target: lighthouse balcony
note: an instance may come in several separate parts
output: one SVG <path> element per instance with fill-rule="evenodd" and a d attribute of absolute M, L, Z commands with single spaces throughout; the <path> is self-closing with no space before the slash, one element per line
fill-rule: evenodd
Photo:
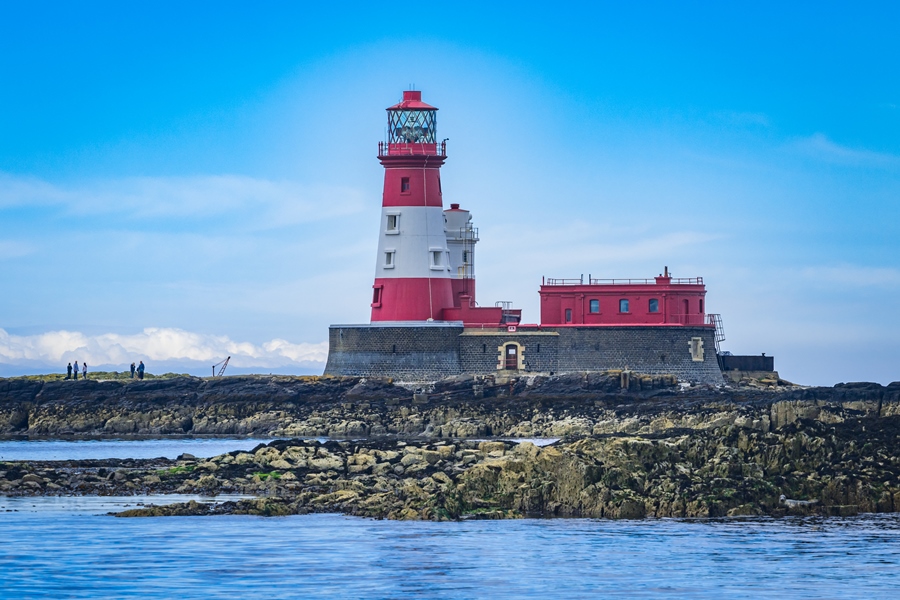
<path fill-rule="evenodd" d="M 389 142 L 378 142 L 378 157 L 381 158 L 387 156 L 438 156 L 446 158 L 446 142 L 436 143 L 414 142 L 393 143 Z"/>

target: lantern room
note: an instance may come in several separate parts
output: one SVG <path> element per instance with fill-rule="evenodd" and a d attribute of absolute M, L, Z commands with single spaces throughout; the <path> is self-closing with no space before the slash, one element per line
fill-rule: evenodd
<path fill-rule="evenodd" d="M 387 140 L 379 154 L 437 154 L 438 149 L 436 127 L 436 114 L 438 109 L 421 101 L 421 91 L 403 91 L 403 100 L 387 109 L 388 124 L 387 129 Z"/>

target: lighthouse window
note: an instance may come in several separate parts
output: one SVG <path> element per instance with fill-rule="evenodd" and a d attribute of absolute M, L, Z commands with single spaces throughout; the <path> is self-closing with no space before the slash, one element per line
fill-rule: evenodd
<path fill-rule="evenodd" d="M 431 260 L 431 269 L 442 269 L 442 260 L 443 250 L 430 250 Z"/>
<path fill-rule="evenodd" d="M 385 257 L 384 268 L 394 268 L 395 264 L 395 251 L 385 251 Z"/>
<path fill-rule="evenodd" d="M 654 313 L 659 312 L 659 303 L 658 299 L 650 299 L 649 302 L 649 312 Z"/>
<path fill-rule="evenodd" d="M 619 312 L 622 313 L 628 313 L 629 311 L 629 300 L 627 299 L 620 299 L 619 304 Z"/>
<path fill-rule="evenodd" d="M 600 312 L 600 307 L 599 300 L 597 299 L 591 299 L 589 303 L 589 309 L 590 313 L 595 313 L 595 314 Z"/>
<path fill-rule="evenodd" d="M 704 302 L 702 298 L 699 302 L 699 311 L 701 314 L 704 313 Z"/>
<path fill-rule="evenodd" d="M 399 214 L 387 214 L 386 233 L 399 233 Z"/>
<path fill-rule="evenodd" d="M 410 191 L 410 178 L 408 177 L 404 177 L 402 178 L 401 179 L 401 193 L 409 193 Z"/>
<path fill-rule="evenodd" d="M 572 309 L 567 308 L 565 311 L 565 322 L 567 323 L 571 323 L 572 321 Z"/>

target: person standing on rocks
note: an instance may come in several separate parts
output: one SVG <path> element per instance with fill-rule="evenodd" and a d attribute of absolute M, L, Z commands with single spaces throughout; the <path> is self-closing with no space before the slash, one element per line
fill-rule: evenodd
<path fill-rule="evenodd" d="M 131 379 L 134 379 L 135 376 L 136 366 L 134 362 L 132 362 L 130 366 Z"/>
<path fill-rule="evenodd" d="M 86 362 L 82 362 L 82 374 L 83 380 L 87 380 L 87 366 Z"/>
<path fill-rule="evenodd" d="M 143 380 L 145 368 L 143 361 L 140 361 L 140 363 L 137 368 L 138 376 L 138 380 Z"/>
<path fill-rule="evenodd" d="M 67 373 L 66 380 L 70 380 L 72 377 L 72 364 L 70 361 L 67 366 Z"/>
<path fill-rule="evenodd" d="M 74 379 L 77 380 L 78 376 L 79 366 L 77 360 L 76 360 L 74 364 Z"/>

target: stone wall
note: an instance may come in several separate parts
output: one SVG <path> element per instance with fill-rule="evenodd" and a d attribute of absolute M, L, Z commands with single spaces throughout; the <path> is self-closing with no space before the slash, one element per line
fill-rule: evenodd
<path fill-rule="evenodd" d="M 556 332 L 517 332 L 513 333 L 495 332 L 465 331 L 459 338 L 460 360 L 461 371 L 465 373 L 482 374 L 496 373 L 504 345 L 510 343 L 518 343 L 522 348 L 524 371 L 547 373 L 558 371 L 558 356 L 557 352 L 559 336 Z"/>
<path fill-rule="evenodd" d="M 430 381 L 459 374 L 489 374 L 497 372 L 505 344 L 518 343 L 524 373 L 596 372 L 614 369 L 628 369 L 649 375 L 673 374 L 683 381 L 719 384 L 724 382 L 716 357 L 713 329 L 704 327 L 562 327 L 516 332 L 465 330 L 460 326 L 443 324 L 414 324 L 402 326 L 335 325 L 330 328 L 330 351 L 325 373 L 335 375 L 392 377 L 402 381 Z M 691 339 L 699 339 L 694 345 L 692 354 Z"/>
<path fill-rule="evenodd" d="M 639 327 L 559 327 L 559 372 L 602 371 L 612 369 L 627 369 L 646 374 L 674 374 L 679 380 L 707 383 L 720 384 L 724 382 L 716 356 L 713 329 L 704 327 Z M 694 360 L 691 351 L 691 338 L 699 338 L 702 342 L 702 360 Z"/>
<path fill-rule="evenodd" d="M 391 377 L 400 381 L 432 381 L 460 373 L 458 337 L 464 329 L 461 325 L 440 323 L 431 324 L 417 323 L 408 325 L 332 325 L 329 330 L 329 353 L 325 371 L 326 375 Z"/>

